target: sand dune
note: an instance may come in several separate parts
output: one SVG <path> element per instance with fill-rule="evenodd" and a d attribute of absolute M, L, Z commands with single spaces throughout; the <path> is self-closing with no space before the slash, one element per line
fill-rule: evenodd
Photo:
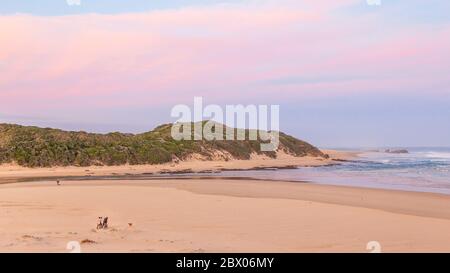
<path fill-rule="evenodd" d="M 369 241 L 379 241 L 383 252 L 450 251 L 450 197 L 445 195 L 368 189 L 267 181 L 205 180 L 156 180 L 148 181 L 65 181 L 58 187 L 54 181 L 6 184 L 0 186 L 0 231 L 0 252 L 68 252 L 65 247 L 69 241 L 81 242 L 81 250 L 85 252 L 317 252 L 367 252 L 366 246 Z M 98 216 L 110 216 L 110 229 L 99 231 L 95 229 Z"/>

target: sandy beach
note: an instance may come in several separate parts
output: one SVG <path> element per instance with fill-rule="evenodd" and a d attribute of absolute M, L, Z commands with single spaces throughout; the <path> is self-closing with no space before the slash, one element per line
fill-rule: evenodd
<path fill-rule="evenodd" d="M 71 252 L 182 253 L 183 260 L 162 264 L 166 269 L 182 271 L 209 271 L 184 253 L 241 253 L 450 252 L 450 126 L 446 125 L 450 116 L 450 1 L 339 0 L 335 1 L 256 0 L 186 0 L 164 1 L 45 0 L 41 1 L 1 1 L 0 10 L 0 252 L 65 253 Z M 249 258 L 245 266 L 233 259 L 217 261 L 205 255 L 191 255 L 211 264 L 210 271 L 265 271 L 304 266 L 294 254 L 270 264 Z M 95 261 L 103 272 L 116 263 Z M 150 258 L 144 261 L 146 268 L 156 268 Z"/>
<path fill-rule="evenodd" d="M 59 187 L 54 181 L 18 183 L 0 185 L 0 234 L 0 252 L 68 252 L 66 246 L 69 241 L 80 242 L 82 252 L 369 252 L 366 248 L 369 241 L 378 241 L 383 252 L 450 252 L 450 196 L 436 194 L 343 187 L 299 183 L 241 180 L 172 180 L 132 181 L 63 181 Z M 107 230 L 95 230 L 98 216 L 108 216 L 111 224 Z"/>
<path fill-rule="evenodd" d="M 29 168 L 20 166 L 16 164 L 4 164 L 0 165 L 0 183 L 8 182 L 23 178 L 50 177 L 59 178 L 57 177 L 86 176 L 92 177 L 99 176 L 118 176 L 129 175 L 170 173 L 185 172 L 189 173 L 208 172 L 217 172 L 223 170 L 245 170 L 259 168 L 281 168 L 301 166 L 321 166 L 325 165 L 338 164 L 343 160 L 352 160 L 357 154 L 357 152 L 347 152 L 331 150 L 322 150 L 331 157 L 327 159 L 316 157 L 307 156 L 303 157 L 297 157 L 284 153 L 278 151 L 276 160 L 265 156 L 253 155 L 250 160 L 200 160 L 195 157 L 189 160 L 162 164 L 146 165 L 95 166 L 83 167 L 70 166 L 66 167 L 40 168 Z"/>
<path fill-rule="evenodd" d="M 156 174 L 168 172 L 215 172 L 223 170 L 241 170 L 259 168 L 283 168 L 295 166 L 317 166 L 337 164 L 341 161 L 354 159 L 357 153 L 325 151 L 330 155 L 329 159 L 309 157 L 293 157 L 281 153 L 277 160 L 256 156 L 251 160 L 209 161 L 193 160 L 160 165 L 26 168 L 15 165 L 0 166 L 0 252 L 69 252 L 66 245 L 70 242 L 79 242 L 82 252 L 368 252 L 367 243 L 374 241 L 378 242 L 383 252 L 450 252 L 450 195 L 322 185 L 312 183 L 254 180 L 247 178 L 207 177 L 198 180 L 194 175 L 179 180 L 172 177 L 132 180 L 125 178 L 145 174 Z M 98 217 L 109 217 L 109 228 L 105 230 L 96 229 Z M 61 179 L 61 186 L 56 184 L 55 179 Z"/>

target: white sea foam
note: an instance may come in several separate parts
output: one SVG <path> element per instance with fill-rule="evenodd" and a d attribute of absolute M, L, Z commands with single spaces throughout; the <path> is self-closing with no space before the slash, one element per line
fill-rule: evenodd
<path fill-rule="evenodd" d="M 292 170 L 262 171 L 249 171 L 247 175 L 259 178 L 276 178 L 294 181 L 311 181 L 317 183 L 329 184 L 402 190 L 428 192 L 436 192 L 450 195 L 450 148 L 437 149 L 411 148 L 408 154 L 396 154 L 369 152 L 360 155 L 360 160 L 327 167 L 309 168 L 301 168 Z M 242 172 L 236 172 L 236 176 L 243 176 Z M 225 175 L 229 176 L 230 172 L 225 172 L 219 175 Z"/>
<path fill-rule="evenodd" d="M 424 154 L 424 157 L 431 158 L 448 159 L 450 159 L 450 153 L 442 152 L 428 152 Z"/>

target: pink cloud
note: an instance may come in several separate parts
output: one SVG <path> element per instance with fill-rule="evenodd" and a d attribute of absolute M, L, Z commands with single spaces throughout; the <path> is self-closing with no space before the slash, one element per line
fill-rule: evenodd
<path fill-rule="evenodd" d="M 435 29 L 394 26 L 388 32 L 376 16 L 344 17 L 336 15 L 335 9 L 356 2 L 344 0 L 331 5 L 328 1 L 319 1 L 304 7 L 296 1 L 283 5 L 235 5 L 204 7 L 131 14 L 107 15 L 91 14 L 55 17 L 39 17 L 28 15 L 0 16 L 0 98 L 3 110 L 14 111 L 20 104 L 25 110 L 87 106 L 137 106 L 175 103 L 192 99 L 193 95 L 202 95 L 218 100 L 230 100 L 256 98 L 293 99 L 326 96 L 338 96 L 355 92 L 402 92 L 423 88 L 431 84 L 442 85 L 448 78 L 441 71 L 449 68 L 450 28 Z M 271 84 L 273 80 L 297 77 L 301 79 L 285 84 Z M 307 79 L 314 78 L 314 83 Z"/>

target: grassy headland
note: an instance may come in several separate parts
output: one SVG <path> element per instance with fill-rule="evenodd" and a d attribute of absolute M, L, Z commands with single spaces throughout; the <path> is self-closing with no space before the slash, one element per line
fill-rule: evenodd
<path fill-rule="evenodd" d="M 237 140 L 231 141 L 223 140 L 209 141 L 203 140 L 199 141 L 187 140 L 176 141 L 171 136 L 171 124 L 166 124 L 159 126 L 153 130 L 142 134 L 128 134 L 116 132 L 105 134 L 99 134 L 83 132 L 65 131 L 57 129 L 33 127 L 10 124 L 0 124 L 0 164 L 7 163 L 15 163 L 27 167 L 80 166 L 104 165 L 111 166 L 128 164 L 132 165 L 165 163 L 176 160 L 183 160 L 193 155 L 199 155 L 207 159 L 211 159 L 219 154 L 225 159 L 250 159 L 252 154 L 264 154 L 272 158 L 276 158 L 277 152 L 263 152 L 260 148 L 261 140 Z M 278 150 L 299 157 L 305 156 L 328 157 L 319 150 L 310 144 L 280 132 L 280 144 Z M 247 136 L 249 131 L 245 130 Z"/>

